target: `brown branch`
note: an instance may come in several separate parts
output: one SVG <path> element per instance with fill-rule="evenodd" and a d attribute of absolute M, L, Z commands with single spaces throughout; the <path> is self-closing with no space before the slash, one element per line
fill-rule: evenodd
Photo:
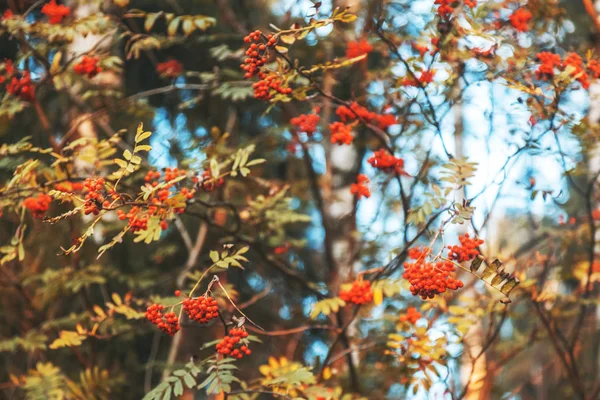
<path fill-rule="evenodd" d="M 593 3 L 592 0 L 582 0 L 586 11 L 588 15 L 592 18 L 593 23 L 597 31 L 600 32 L 600 21 L 597 14 Z"/>
<path fill-rule="evenodd" d="M 335 331 L 339 333 L 339 328 L 335 326 L 325 325 L 306 325 L 295 328 L 285 330 L 271 331 L 267 331 L 261 330 L 250 325 L 247 325 L 246 328 L 251 331 L 265 336 L 282 336 L 294 334 L 302 332 L 309 330 L 328 330 Z"/>

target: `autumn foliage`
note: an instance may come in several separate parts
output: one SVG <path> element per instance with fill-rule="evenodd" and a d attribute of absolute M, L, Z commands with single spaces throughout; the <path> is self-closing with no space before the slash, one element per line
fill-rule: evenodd
<path fill-rule="evenodd" d="M 544 0 L 441 0 L 332 2 L 168 2 L 162 4 L 130 0 L 75 2 L 53 0 L 8 2 L 0 21 L 0 293 L 0 350 L 6 361 L 0 369 L 0 392 L 8 398 L 43 399 L 209 398 L 239 400 L 270 398 L 320 400 L 541 398 L 551 393 L 559 398 L 594 400 L 600 395 L 598 336 L 600 273 L 598 222 L 600 218 L 598 133 L 600 109 L 593 99 L 600 86 L 600 57 L 573 27 L 576 5 Z M 584 3 L 581 17 L 598 26 L 596 11 Z"/>

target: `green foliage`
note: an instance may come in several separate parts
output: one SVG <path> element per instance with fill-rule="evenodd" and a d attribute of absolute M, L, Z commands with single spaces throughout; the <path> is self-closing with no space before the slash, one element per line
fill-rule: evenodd
<path fill-rule="evenodd" d="M 23 336 L 18 336 L 8 339 L 0 340 L 0 352 L 15 352 L 18 350 L 22 350 L 28 353 L 34 352 L 38 350 L 44 350 L 47 348 L 46 343 L 48 339 L 46 335 L 35 330 L 30 330 Z"/>
<path fill-rule="evenodd" d="M 219 358 L 213 358 L 208 361 L 208 367 L 206 371 L 208 375 L 198 386 L 198 389 L 204 389 L 208 395 L 213 394 L 217 394 L 222 392 L 227 393 L 231 392 L 231 384 L 234 382 L 240 382 L 240 380 L 232 374 L 239 368 L 233 364 L 236 360 L 232 358 L 217 359 Z"/>
<path fill-rule="evenodd" d="M 158 19 L 164 19 L 167 25 L 167 31 L 169 36 L 175 36 L 180 28 L 187 37 L 196 31 L 204 32 L 209 28 L 215 26 L 217 22 L 215 18 L 203 15 L 182 15 L 176 16 L 175 14 L 162 11 L 154 13 L 147 13 L 142 10 L 137 10 L 132 10 L 125 16 L 131 18 L 144 18 L 144 28 L 147 32 L 151 31 Z"/>
<path fill-rule="evenodd" d="M 26 398 L 32 400 L 62 400 L 66 398 L 67 381 L 60 369 L 51 363 L 38 362 L 35 369 L 29 371 L 29 375 L 25 376 L 23 388 L 26 394 Z"/>
<path fill-rule="evenodd" d="M 197 379 L 202 370 L 191 361 L 186 364 L 184 368 L 173 371 L 172 375 L 168 377 L 162 382 L 144 396 L 143 400 L 167 400 L 182 395 L 184 390 L 184 386 L 191 390 L 197 386 Z"/>
<path fill-rule="evenodd" d="M 308 216 L 292 210 L 290 206 L 291 197 L 287 196 L 288 188 L 284 188 L 269 196 L 260 195 L 248 202 L 250 217 L 248 222 L 260 225 L 264 230 L 264 234 L 269 237 L 269 241 L 277 245 L 284 241 L 286 226 L 290 224 L 310 222 L 311 218 Z"/>
<path fill-rule="evenodd" d="M 248 262 L 248 259 L 243 256 L 243 254 L 247 253 L 250 247 L 246 246 L 236 249 L 238 250 L 233 249 L 232 245 L 227 245 L 223 251 L 219 252 L 214 250 L 209 253 L 209 255 L 214 264 L 214 268 L 215 267 L 222 269 L 226 269 L 231 266 L 236 267 L 243 269 L 241 262 Z"/>
<path fill-rule="evenodd" d="M 470 184 L 470 179 L 474 177 L 477 169 L 477 163 L 473 162 L 469 162 L 466 157 L 459 159 L 452 159 L 450 162 L 443 165 L 443 169 L 440 173 L 442 176 L 441 181 L 449 183 L 454 189 L 459 189 Z"/>

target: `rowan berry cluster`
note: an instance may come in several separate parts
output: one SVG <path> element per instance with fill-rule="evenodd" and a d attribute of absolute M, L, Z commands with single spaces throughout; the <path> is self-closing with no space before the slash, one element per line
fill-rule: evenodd
<path fill-rule="evenodd" d="M 484 240 L 475 238 L 471 238 L 467 232 L 465 235 L 459 235 L 459 239 L 460 245 L 452 245 L 446 246 L 449 250 L 448 258 L 455 261 L 460 262 L 468 261 L 474 259 L 479 253 L 477 247 L 484 243 Z"/>
<path fill-rule="evenodd" d="M 402 322 L 409 322 L 409 323 L 414 325 L 421 317 L 421 313 L 417 311 L 418 310 L 414 307 L 410 307 L 406 310 L 406 314 L 401 315 L 399 319 Z"/>
<path fill-rule="evenodd" d="M 234 358 L 241 359 L 245 355 L 251 355 L 251 350 L 247 346 L 243 340 L 247 338 L 248 334 L 246 330 L 242 328 L 232 328 L 229 332 L 220 342 L 216 344 L 216 349 L 218 353 L 223 355 L 227 355 Z"/>
<path fill-rule="evenodd" d="M 291 119 L 290 122 L 291 124 L 296 126 L 298 132 L 305 132 L 308 136 L 312 136 L 317 129 L 317 127 L 320 121 L 320 117 L 318 114 L 320 110 L 318 107 L 314 107 L 314 114 L 301 114 L 298 116 Z"/>
<path fill-rule="evenodd" d="M 554 76 L 555 68 L 559 68 L 562 63 L 560 55 L 549 52 L 541 52 L 536 55 L 536 57 L 541 63 L 536 71 L 536 76 L 538 80 L 545 80 Z"/>
<path fill-rule="evenodd" d="M 413 295 L 419 295 L 422 299 L 433 298 L 435 295 L 443 293 L 448 289 L 455 290 L 464 286 L 462 281 L 454 278 L 455 267 L 451 261 L 439 261 L 434 263 L 426 262 L 422 259 L 419 259 L 415 263 L 404 262 L 405 271 L 403 277 L 408 280 L 411 285 L 410 290 Z"/>
<path fill-rule="evenodd" d="M 259 72 L 258 76 L 260 80 L 252 85 L 254 93 L 254 97 L 259 100 L 270 100 L 273 96 L 273 91 L 277 93 L 284 94 L 288 94 L 292 93 L 292 89 L 284 85 L 283 79 L 275 73 L 269 73 Z"/>
<path fill-rule="evenodd" d="M 574 53 L 568 53 L 565 58 L 563 64 L 565 68 L 570 67 L 571 72 L 571 76 L 576 78 L 584 89 L 588 89 L 590 85 L 589 78 L 589 74 L 585 70 L 582 58 L 578 54 Z"/>
<path fill-rule="evenodd" d="M 432 82 L 435 75 L 435 70 L 425 70 L 420 73 L 419 77 L 415 78 L 411 76 L 406 76 L 402 81 L 402 85 L 406 87 L 415 87 L 424 86 Z"/>
<path fill-rule="evenodd" d="M 63 18 L 70 15 L 70 8 L 66 6 L 62 5 L 57 5 L 56 0 L 52 0 L 43 6 L 41 10 L 42 14 L 43 14 L 49 17 L 49 24 L 60 24 Z"/>
<path fill-rule="evenodd" d="M 86 215 L 92 214 L 98 215 L 102 207 L 110 207 L 110 201 L 106 200 L 104 190 L 105 180 L 102 178 L 87 178 L 84 182 L 84 189 L 87 193 L 85 197 L 84 211 Z"/>
<path fill-rule="evenodd" d="M 14 15 L 11 9 L 6 9 L 3 14 L 1 20 L 2 21 L 4 21 L 8 19 L 13 17 Z"/>
<path fill-rule="evenodd" d="M 187 172 L 185 169 L 173 168 L 166 168 L 162 176 L 162 180 L 165 185 L 160 188 L 156 193 L 156 197 L 153 197 L 151 201 L 152 205 L 147 209 L 151 215 L 156 215 L 161 209 L 159 206 L 172 197 L 171 195 L 175 193 L 172 189 L 176 186 L 176 182 L 171 182 L 178 178 L 187 176 Z M 154 187 L 159 185 L 161 178 L 161 173 L 157 171 L 149 171 L 146 175 L 144 179 L 147 185 Z M 193 189 L 181 188 L 180 193 L 184 195 L 187 199 L 191 199 L 195 192 Z M 181 213 L 185 210 L 176 207 L 173 212 Z M 162 208 L 163 212 L 167 210 L 166 208 Z"/>
<path fill-rule="evenodd" d="M 40 193 L 35 197 L 29 197 L 23 200 L 23 206 L 32 213 L 35 218 L 42 218 L 48 210 L 51 202 L 52 202 L 52 197 L 44 193 Z"/>
<path fill-rule="evenodd" d="M 147 309 L 145 315 L 146 319 L 153 323 L 155 325 L 161 330 L 171 336 L 173 336 L 180 330 L 180 326 L 178 316 L 173 312 L 162 313 L 164 306 L 160 304 L 151 304 Z"/>
<path fill-rule="evenodd" d="M 454 12 L 455 8 L 454 7 L 459 3 L 455 0 L 435 0 L 434 4 L 439 5 L 437 12 L 440 17 L 446 19 Z M 478 1 L 474 0 L 464 0 L 464 5 L 471 8 L 476 7 Z"/>
<path fill-rule="evenodd" d="M 20 97 L 22 100 L 32 102 L 35 97 L 35 86 L 32 84 L 30 72 L 26 70 L 19 75 L 14 67 L 12 60 L 8 60 L 0 65 L 0 69 L 4 72 L 0 77 L 0 83 L 8 82 L 6 86 L 6 91 L 13 96 Z"/>
<path fill-rule="evenodd" d="M 370 111 L 356 102 L 353 102 L 349 107 L 345 106 L 339 106 L 336 110 L 336 114 L 342 122 L 353 121 L 359 118 L 364 121 L 375 125 L 379 128 L 384 130 L 388 128 L 388 127 L 397 123 L 396 117 L 391 114 L 379 114 Z"/>
<path fill-rule="evenodd" d="M 589 88 L 590 84 L 589 80 L 590 72 L 595 79 L 600 78 L 600 63 L 596 60 L 589 60 L 586 66 L 581 57 L 575 53 L 567 53 L 563 62 L 560 55 L 549 52 L 541 52 L 535 56 L 541 62 L 536 71 L 536 79 L 545 81 L 553 78 L 557 70 L 562 71 L 568 68 L 570 71 L 570 75 L 578 81 L 584 89 Z"/>
<path fill-rule="evenodd" d="M 351 194 L 356 195 L 359 200 L 363 197 L 369 198 L 371 194 L 369 189 L 367 185 L 370 182 L 367 176 L 363 174 L 359 174 L 357 177 L 357 182 L 352 184 L 350 190 Z"/>
<path fill-rule="evenodd" d="M 148 215 L 143 215 L 143 211 L 139 206 L 134 206 L 126 213 L 122 210 L 117 210 L 117 215 L 121 221 L 128 219 L 128 224 L 132 232 L 136 232 L 146 230 L 148 227 Z"/>
<path fill-rule="evenodd" d="M 95 56 L 88 56 L 86 55 L 82 57 L 80 62 L 74 65 L 74 70 L 76 74 L 83 75 L 87 75 L 88 78 L 92 78 L 102 71 L 102 68 L 98 65 L 99 61 L 99 57 Z"/>
<path fill-rule="evenodd" d="M 528 32 L 529 28 L 528 24 L 532 17 L 532 13 L 528 9 L 521 7 L 512 13 L 509 17 L 509 21 L 512 26 L 518 31 L 523 32 Z"/>
<path fill-rule="evenodd" d="M 200 182 L 200 185 L 203 190 L 207 192 L 210 192 L 224 185 L 224 178 L 218 178 L 216 179 L 212 177 L 210 170 L 205 170 L 202 175 Z"/>
<path fill-rule="evenodd" d="M 431 253 L 431 249 L 427 247 L 413 247 L 408 250 L 408 257 L 414 260 L 419 260 L 419 261 Z"/>
<path fill-rule="evenodd" d="M 243 64 L 240 65 L 240 68 L 245 71 L 244 78 L 248 79 L 253 77 L 258 74 L 262 66 L 264 66 L 268 58 L 270 47 L 274 47 L 277 41 L 271 34 L 268 35 L 266 41 L 263 41 L 263 36 L 261 30 L 257 30 L 247 35 L 244 39 L 244 43 L 251 43 L 245 53 L 246 57 Z"/>
<path fill-rule="evenodd" d="M 334 122 L 328 125 L 331 132 L 331 140 L 330 138 L 332 144 L 347 145 L 351 144 L 354 138 L 352 131 L 352 125 L 347 125 L 341 122 Z"/>
<path fill-rule="evenodd" d="M 365 54 L 369 54 L 373 49 L 373 48 L 366 39 L 362 39 L 358 41 L 352 41 L 348 42 L 346 50 L 346 58 L 353 58 L 358 57 Z"/>
<path fill-rule="evenodd" d="M 74 182 L 66 181 L 64 182 L 60 182 L 54 185 L 55 190 L 62 192 L 69 193 L 79 192 L 83 190 L 85 185 L 81 182 Z"/>
<path fill-rule="evenodd" d="M 202 296 L 197 298 L 187 298 L 183 300 L 182 305 L 184 310 L 190 319 L 202 324 L 207 323 L 211 320 L 218 317 L 218 305 L 216 300 L 209 296 Z"/>
<path fill-rule="evenodd" d="M 368 303 L 372 301 L 373 294 L 370 281 L 359 278 L 352 283 L 351 287 L 347 290 L 341 290 L 339 297 L 346 302 L 355 304 L 359 305 Z"/>
<path fill-rule="evenodd" d="M 175 60 L 169 60 L 169 61 L 158 63 L 156 66 L 156 70 L 159 75 L 166 78 L 175 78 L 182 74 L 183 70 L 183 65 L 179 61 Z"/>
<path fill-rule="evenodd" d="M 420 55 L 420 57 L 424 57 L 425 54 L 430 51 L 429 47 L 425 45 L 423 45 L 416 43 L 412 43 L 412 48 L 416 50 Z"/>
<path fill-rule="evenodd" d="M 397 158 L 385 149 L 378 150 L 367 160 L 369 164 L 375 168 L 379 169 L 387 173 L 391 173 L 394 172 L 400 175 L 406 174 L 404 170 L 404 160 L 401 158 Z"/>

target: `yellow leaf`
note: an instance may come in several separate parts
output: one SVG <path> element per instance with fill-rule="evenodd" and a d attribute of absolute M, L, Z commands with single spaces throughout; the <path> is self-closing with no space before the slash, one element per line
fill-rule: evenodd
<path fill-rule="evenodd" d="M 326 380 L 330 379 L 332 376 L 331 368 L 330 367 L 326 367 L 323 369 L 322 376 L 324 380 Z"/>
<path fill-rule="evenodd" d="M 77 323 L 76 326 L 76 330 L 79 334 L 84 335 L 86 334 L 86 331 L 80 323 Z"/>
<path fill-rule="evenodd" d="M 120 296 L 116 293 L 113 293 L 111 297 L 112 297 L 113 302 L 117 305 L 121 305 L 122 304 L 122 300 Z"/>
<path fill-rule="evenodd" d="M 280 53 L 282 54 L 286 54 L 288 52 L 288 48 L 281 46 L 275 46 L 275 50 Z"/>
<path fill-rule="evenodd" d="M 107 317 L 107 316 L 103 309 L 97 305 L 94 305 L 93 308 L 94 312 L 100 317 L 103 319 Z"/>
<path fill-rule="evenodd" d="M 276 358 L 270 356 L 268 360 L 269 364 L 272 369 L 276 369 L 279 368 L 279 364 Z"/>
<path fill-rule="evenodd" d="M 373 298 L 374 304 L 379 305 L 382 303 L 383 299 L 383 291 L 381 288 L 377 288 L 374 292 L 373 294 Z"/>
<path fill-rule="evenodd" d="M 73 347 L 81 345 L 83 341 L 88 337 L 86 336 L 74 331 L 59 331 L 59 338 L 53 341 L 49 346 L 50 349 L 56 349 L 64 347 Z"/>

